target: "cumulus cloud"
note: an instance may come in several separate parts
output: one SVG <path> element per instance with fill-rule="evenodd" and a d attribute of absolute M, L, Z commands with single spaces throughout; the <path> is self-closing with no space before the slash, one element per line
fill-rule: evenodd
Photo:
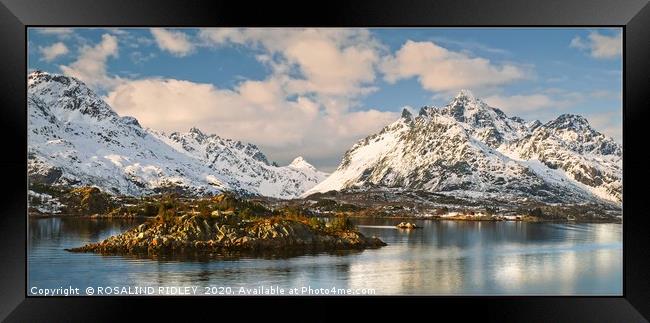
<path fill-rule="evenodd" d="M 398 112 L 384 112 L 360 106 L 361 98 L 377 89 L 375 85 L 380 70 L 388 81 L 417 76 L 425 89 L 433 91 L 454 91 L 458 89 L 496 86 L 526 77 L 526 72 L 519 67 L 506 64 L 498 65 L 487 60 L 448 50 L 433 43 L 408 42 L 393 56 L 367 29 L 206 28 L 199 31 L 193 45 L 179 46 L 177 52 L 182 53 L 200 47 L 241 46 L 253 51 L 257 60 L 271 69 L 270 75 L 262 80 L 244 80 L 232 89 L 218 88 L 212 85 L 169 79 L 152 79 L 127 82 L 116 87 L 107 97 L 108 102 L 121 114 L 134 116 L 148 127 L 170 131 L 185 131 L 193 125 L 228 138 L 234 138 L 258 144 L 274 159 L 286 162 L 300 153 L 320 166 L 335 167 L 342 153 L 358 140 L 399 118 Z M 172 39 L 170 31 L 156 29 L 151 32 Z M 179 33 L 177 38 L 190 42 L 184 33 Z"/>
<path fill-rule="evenodd" d="M 366 29 L 329 29 L 206 28 L 199 31 L 192 45 L 177 46 L 176 52 L 183 53 L 189 48 L 207 47 L 242 46 L 253 52 L 259 62 L 270 68 L 270 74 L 262 80 L 243 80 L 231 89 L 218 88 L 213 85 L 170 79 L 150 79 L 125 82 L 108 94 L 107 100 L 120 114 L 136 116 L 147 127 L 169 131 L 185 131 L 194 125 L 224 137 L 256 143 L 263 147 L 272 159 L 288 163 L 295 155 L 303 155 L 318 166 L 332 169 L 338 164 L 340 156 L 357 140 L 397 119 L 398 113 L 384 112 L 359 106 L 360 98 L 377 89 L 373 86 L 383 48 Z M 172 38 L 169 31 L 154 29 L 151 34 L 157 35 L 158 45 L 170 49 L 172 41 L 161 45 L 162 38 L 191 40 L 179 34 Z"/>
<path fill-rule="evenodd" d="M 67 54 L 69 51 L 66 45 L 60 41 L 49 46 L 39 47 L 39 51 L 42 56 L 42 60 L 47 61 L 45 62 L 50 62 L 59 57 Z"/>
<path fill-rule="evenodd" d="M 79 79 L 91 87 L 98 89 L 109 89 L 115 86 L 121 82 L 120 78 L 116 76 L 111 76 L 107 74 L 106 65 L 108 58 L 118 56 L 118 42 L 115 36 L 108 34 L 103 34 L 100 42 L 94 46 L 84 45 L 79 50 L 79 56 L 74 62 L 69 65 L 60 65 L 60 69 L 64 74 L 75 77 Z"/>
<path fill-rule="evenodd" d="M 262 51 L 257 57 L 259 61 L 271 67 L 275 75 L 284 79 L 284 85 L 289 92 L 302 95 L 308 94 L 320 96 L 330 113 L 341 113 L 350 104 L 349 100 L 376 90 L 371 84 L 376 78 L 376 66 L 380 60 L 382 47 L 366 29 L 307 29 L 233 28 L 207 28 L 200 30 L 198 36 L 205 46 L 243 45 Z"/>
<path fill-rule="evenodd" d="M 570 43 L 570 47 L 588 51 L 591 56 L 598 59 L 609 59 L 621 57 L 622 53 L 622 32 L 618 32 L 615 34 L 610 36 L 598 33 L 599 32 L 592 32 L 584 39 L 577 35 Z"/>
<path fill-rule="evenodd" d="M 487 59 L 479 57 L 471 57 L 464 53 L 451 51 L 432 42 L 417 42 L 409 40 L 393 55 L 388 56 L 381 65 L 385 80 L 390 83 L 416 76 L 424 89 L 435 92 L 452 92 L 464 88 L 477 89 L 502 85 L 527 77 L 527 72 L 519 66 L 508 64 L 497 65 Z"/>
<path fill-rule="evenodd" d="M 380 129 L 397 118 L 396 113 L 373 110 L 347 112 L 343 115 L 335 115 L 323 113 L 323 105 L 307 96 L 299 95 L 290 99 L 280 80 L 272 78 L 262 81 L 244 81 L 233 89 L 218 88 L 213 85 L 173 79 L 151 79 L 126 82 L 118 86 L 107 95 L 106 100 L 119 114 L 135 116 L 145 126 L 166 131 L 186 131 L 191 127 L 196 126 L 209 133 L 215 133 L 226 138 L 232 138 L 260 145 L 271 159 L 281 162 L 288 162 L 297 155 L 303 155 L 320 166 L 335 167 L 342 153 L 360 138 Z M 323 161 L 336 155 L 333 165 L 324 165 Z"/>
<path fill-rule="evenodd" d="M 186 33 L 179 31 L 172 31 L 162 28 L 151 28 L 150 30 L 158 46 L 161 50 L 166 51 L 176 56 L 181 57 L 188 55 L 194 51 L 194 45 L 191 41 Z"/>

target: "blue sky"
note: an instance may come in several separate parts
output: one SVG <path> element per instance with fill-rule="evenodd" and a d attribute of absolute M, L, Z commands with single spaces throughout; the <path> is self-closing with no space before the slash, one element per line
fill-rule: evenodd
<path fill-rule="evenodd" d="M 425 105 L 444 105 L 460 88 L 466 88 L 491 105 L 503 109 L 508 115 L 547 121 L 563 113 L 584 114 L 596 129 L 621 141 L 622 85 L 621 30 L 615 28 L 395 28 L 347 29 L 173 29 L 41 28 L 28 30 L 28 68 L 75 76 L 99 92 L 119 114 L 136 116 L 144 126 L 163 131 L 187 131 L 192 125 L 224 137 L 257 143 L 270 158 L 283 164 L 300 154 L 317 166 L 329 170 L 335 168 L 343 152 L 357 140 L 395 120 L 404 106 L 417 109 Z"/>

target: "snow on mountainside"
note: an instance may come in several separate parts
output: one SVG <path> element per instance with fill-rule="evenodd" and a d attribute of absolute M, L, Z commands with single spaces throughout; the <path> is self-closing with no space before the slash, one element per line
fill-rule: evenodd
<path fill-rule="evenodd" d="M 254 144 L 245 144 L 241 142 L 222 138 L 216 135 L 207 135 L 197 128 L 192 128 L 186 133 L 175 132 L 167 136 L 152 131 L 152 134 L 178 151 L 199 160 L 216 173 L 232 179 L 229 183 L 230 190 L 253 192 L 266 196 L 288 198 L 295 197 L 325 179 L 328 174 L 319 171 L 313 166 L 306 162 L 302 157 L 297 157 L 289 166 L 279 167 L 271 165 L 264 154 Z M 304 166 L 300 168 L 295 167 L 296 160 L 301 160 Z"/>
<path fill-rule="evenodd" d="M 180 190 L 198 194 L 225 190 L 283 198 L 291 198 L 299 195 L 325 178 L 327 174 L 318 171 L 300 157 L 289 166 L 279 167 L 270 165 L 266 157 L 256 146 L 205 134 L 195 128 L 186 133 L 173 133 L 169 136 L 141 127 L 135 118 L 118 116 L 99 96 L 75 78 L 36 71 L 28 75 L 28 173 L 30 182 L 67 185 L 95 185 L 109 192 L 119 194 L 138 195 L 152 193 L 167 189 Z"/>
<path fill-rule="evenodd" d="M 489 106 L 464 89 L 449 104 L 441 108 L 423 107 L 415 118 L 405 109 L 400 119 L 377 133 L 359 141 L 346 152 L 338 168 L 327 179 L 306 192 L 303 196 L 333 190 L 381 187 L 414 189 L 436 192 L 452 192 L 457 195 L 477 198 L 504 197 L 531 199 L 553 203 L 607 202 L 621 204 L 622 158 L 621 146 L 593 129 L 582 116 L 563 115 L 545 124 L 538 121 L 526 123 L 520 118 L 506 116 L 501 110 Z"/>

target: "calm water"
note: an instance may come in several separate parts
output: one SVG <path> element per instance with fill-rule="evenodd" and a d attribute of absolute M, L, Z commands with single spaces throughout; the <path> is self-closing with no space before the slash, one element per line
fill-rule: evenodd
<path fill-rule="evenodd" d="M 197 295 L 204 293 L 206 287 L 230 287 L 236 295 L 241 287 L 278 286 L 285 289 L 308 287 L 314 288 L 374 289 L 376 294 L 481 295 L 618 295 L 622 294 L 622 226 L 618 224 L 547 224 L 504 222 L 466 222 L 419 220 L 413 221 L 424 228 L 411 231 L 397 230 L 393 226 L 401 220 L 389 219 L 356 219 L 363 234 L 379 236 L 388 246 L 379 249 L 339 254 L 322 254 L 274 259 L 247 258 L 182 261 L 141 259 L 125 257 L 69 253 L 63 249 L 101 240 L 137 225 L 140 221 L 47 218 L 30 220 L 30 239 L 28 249 L 29 287 L 48 288 L 71 287 L 116 287 L 141 286 L 159 287 L 197 286 Z"/>

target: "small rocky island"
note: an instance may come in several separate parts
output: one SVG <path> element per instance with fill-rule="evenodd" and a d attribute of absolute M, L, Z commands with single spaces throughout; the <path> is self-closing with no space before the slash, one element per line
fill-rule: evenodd
<path fill-rule="evenodd" d="M 73 252 L 92 252 L 104 254 L 167 254 L 237 252 L 275 252 L 355 250 L 380 247 L 387 245 L 377 237 L 366 237 L 360 233 L 349 219 L 343 217 L 327 222 L 314 217 L 306 217 L 297 210 L 285 209 L 272 211 L 260 204 L 240 199 L 225 194 L 201 201 L 201 205 L 184 205 L 186 210 L 179 211 L 179 203 L 175 201 L 162 202 L 157 217 L 118 235 L 113 236 L 103 241 L 66 250 Z"/>
<path fill-rule="evenodd" d="M 420 227 L 415 224 L 415 223 L 404 222 L 401 222 L 395 226 L 398 228 L 401 229 L 415 229 Z"/>

